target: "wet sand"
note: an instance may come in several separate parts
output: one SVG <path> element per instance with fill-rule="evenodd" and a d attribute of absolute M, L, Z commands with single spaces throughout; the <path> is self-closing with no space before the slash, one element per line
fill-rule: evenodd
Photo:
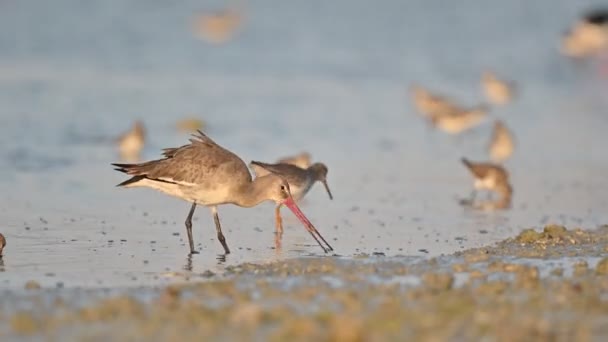
<path fill-rule="evenodd" d="M 353 258 L 325 257 L 300 258 L 259 264 L 248 263 L 228 268 L 221 274 L 208 273 L 196 275 L 207 280 L 161 287 L 120 290 L 102 289 L 41 289 L 32 282 L 23 289 L 2 293 L 12 299 L 3 302 L 0 315 L 5 323 L 0 325 L 0 336 L 57 339 L 95 340 L 143 338 L 153 340 L 232 340 L 236 339 L 271 340 L 338 340 L 343 341 L 488 339 L 493 340 L 559 340 L 600 341 L 607 337 L 608 303 L 606 299 L 608 290 L 608 226 L 593 231 L 571 230 L 553 224 L 537 230 L 531 229 L 494 245 L 430 259 L 406 257 L 387 257 L 362 254 Z"/>

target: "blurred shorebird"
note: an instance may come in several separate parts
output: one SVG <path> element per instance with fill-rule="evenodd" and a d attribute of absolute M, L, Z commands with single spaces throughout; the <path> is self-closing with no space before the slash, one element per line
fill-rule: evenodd
<path fill-rule="evenodd" d="M 474 177 L 474 189 L 469 200 L 461 202 L 464 204 L 470 204 L 477 208 L 492 209 L 505 209 L 510 207 L 513 190 L 511 185 L 509 182 L 509 175 L 505 168 L 499 165 L 490 163 L 480 163 L 472 162 L 463 157 L 461 160 Z M 485 190 L 497 193 L 500 197 L 496 202 L 487 202 L 476 205 L 474 203 L 477 191 Z"/>
<path fill-rule="evenodd" d="M 579 58 L 587 57 L 595 55 L 604 50 L 608 49 L 608 9 L 596 9 L 589 12 L 566 32 L 562 38 L 562 42 L 561 49 L 562 53 L 570 57 Z"/>
<path fill-rule="evenodd" d="M 486 105 L 480 105 L 470 109 L 460 109 L 434 116 L 430 118 L 432 124 L 437 128 L 449 134 L 458 134 L 475 127 L 482 123 L 486 119 L 489 109 Z"/>
<path fill-rule="evenodd" d="M 140 158 L 140 154 L 145 144 L 145 129 L 143 123 L 137 119 L 129 131 L 123 134 L 116 139 L 119 148 L 120 158 L 124 161 L 132 162 L 136 161 Z"/>
<path fill-rule="evenodd" d="M 286 163 L 269 164 L 256 161 L 251 161 L 250 166 L 257 177 L 263 177 L 269 174 L 275 174 L 286 180 L 290 184 L 291 193 L 295 201 L 301 200 L 309 191 L 315 182 L 319 181 L 323 184 L 329 196 L 333 201 L 333 197 L 327 183 L 327 177 L 328 169 L 326 165 L 322 163 L 316 163 L 304 168 L 292 164 Z M 283 231 L 282 220 L 280 210 L 282 203 L 277 203 L 275 210 L 276 244 L 279 249 Z M 290 158 L 286 161 L 297 162 L 302 162 L 302 159 L 307 159 L 309 160 L 310 156 L 306 157 L 300 154 L 299 158 Z"/>
<path fill-rule="evenodd" d="M 458 110 L 459 106 L 455 104 L 448 98 L 438 94 L 434 94 L 422 87 L 417 85 L 412 85 L 410 88 L 410 93 L 415 108 L 424 118 L 431 118 L 435 117 Z"/>
<path fill-rule="evenodd" d="M 123 187 L 148 187 L 185 200 L 192 203 L 185 224 L 188 236 L 190 253 L 196 253 L 192 236 L 192 217 L 197 205 L 208 206 L 213 214 L 218 239 L 222 245 L 226 254 L 231 253 L 222 232 L 217 209 L 217 205 L 232 204 L 243 207 L 252 207 L 270 199 L 278 205 L 285 205 L 294 213 L 319 245 L 327 252 L 334 250 L 301 211 L 293 199 L 288 182 L 273 173 L 253 180 L 247 166 L 238 156 L 217 144 L 199 130 L 187 144 L 177 148 L 168 148 L 163 150 L 164 158 L 137 164 L 113 164 L 118 171 L 128 174 L 131 178 L 117 185 Z"/>
<path fill-rule="evenodd" d="M 0 233 L 0 259 L 3 255 L 3 250 L 6 245 L 6 240 L 3 234 Z"/>
<path fill-rule="evenodd" d="M 243 20 L 243 10 L 239 8 L 230 8 L 222 11 L 203 13 L 196 18 L 195 25 L 195 31 L 198 37 L 210 43 L 218 44 L 223 43 L 231 39 L 236 33 L 242 24 Z"/>
<path fill-rule="evenodd" d="M 311 155 L 307 152 L 303 152 L 301 153 L 293 156 L 287 157 L 282 158 L 277 161 L 277 163 L 288 164 L 294 165 L 300 168 L 304 169 L 308 168 L 311 164 Z"/>
<path fill-rule="evenodd" d="M 481 80 L 482 85 L 486 98 L 492 103 L 496 105 L 504 105 L 510 102 L 514 95 L 515 85 L 511 82 L 499 79 L 494 73 L 489 71 L 485 71 L 482 75 Z"/>
<path fill-rule="evenodd" d="M 514 140 L 512 134 L 503 122 L 497 119 L 494 124 L 493 131 L 488 149 L 489 149 L 489 155 L 493 162 L 497 163 L 501 163 L 508 159 L 512 154 L 514 150 Z"/>
<path fill-rule="evenodd" d="M 193 118 L 183 118 L 185 119 L 178 120 L 176 123 L 176 127 L 178 131 L 185 133 L 193 133 L 199 130 L 203 130 L 203 129 L 205 125 L 204 121 L 199 119 Z"/>

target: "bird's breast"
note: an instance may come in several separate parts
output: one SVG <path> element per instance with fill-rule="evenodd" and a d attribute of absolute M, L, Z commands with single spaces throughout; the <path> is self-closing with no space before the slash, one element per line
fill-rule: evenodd
<path fill-rule="evenodd" d="M 495 188 L 496 186 L 496 182 L 494 178 L 495 177 L 486 177 L 484 178 L 479 178 L 475 179 L 475 183 L 474 185 L 476 189 L 481 190 L 491 190 Z"/>
<path fill-rule="evenodd" d="M 301 199 L 305 196 L 312 186 L 314 182 L 309 176 L 306 180 L 299 182 L 289 182 L 291 194 L 294 199 L 295 200 L 299 200 Z"/>

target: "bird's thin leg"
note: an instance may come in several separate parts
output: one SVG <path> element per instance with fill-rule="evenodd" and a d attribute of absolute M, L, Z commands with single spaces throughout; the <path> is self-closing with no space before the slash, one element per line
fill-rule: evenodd
<path fill-rule="evenodd" d="M 282 220 L 280 212 L 281 204 L 280 204 L 275 207 L 275 227 L 276 231 L 275 232 L 275 247 L 277 250 L 281 249 L 281 245 L 283 232 Z"/>
<path fill-rule="evenodd" d="M 192 218 L 196 207 L 196 203 L 195 201 L 192 205 L 192 206 L 186 219 L 185 224 L 187 232 L 188 240 L 189 240 L 190 254 L 194 254 L 199 253 L 194 250 L 194 245 L 192 233 Z"/>
<path fill-rule="evenodd" d="M 221 227 L 221 226 L 216 206 L 211 206 L 211 210 L 213 214 L 217 232 L 217 236 L 225 251 L 225 254 L 230 254 L 230 251 L 227 245 L 226 240 L 222 232 Z"/>

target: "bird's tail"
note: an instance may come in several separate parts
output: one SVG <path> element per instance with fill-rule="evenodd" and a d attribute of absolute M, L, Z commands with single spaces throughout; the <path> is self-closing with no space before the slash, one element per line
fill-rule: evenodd
<path fill-rule="evenodd" d="M 138 165 L 136 164 L 130 164 L 116 163 L 112 163 L 111 165 L 116 167 L 114 170 L 128 174 L 128 170 Z"/>
<path fill-rule="evenodd" d="M 147 163 L 139 164 L 132 164 L 112 163 L 111 165 L 116 166 L 115 170 L 129 175 L 133 175 L 134 176 L 125 181 L 115 186 L 119 187 L 123 187 L 137 182 L 147 177 L 143 174 L 141 168 Z"/>

